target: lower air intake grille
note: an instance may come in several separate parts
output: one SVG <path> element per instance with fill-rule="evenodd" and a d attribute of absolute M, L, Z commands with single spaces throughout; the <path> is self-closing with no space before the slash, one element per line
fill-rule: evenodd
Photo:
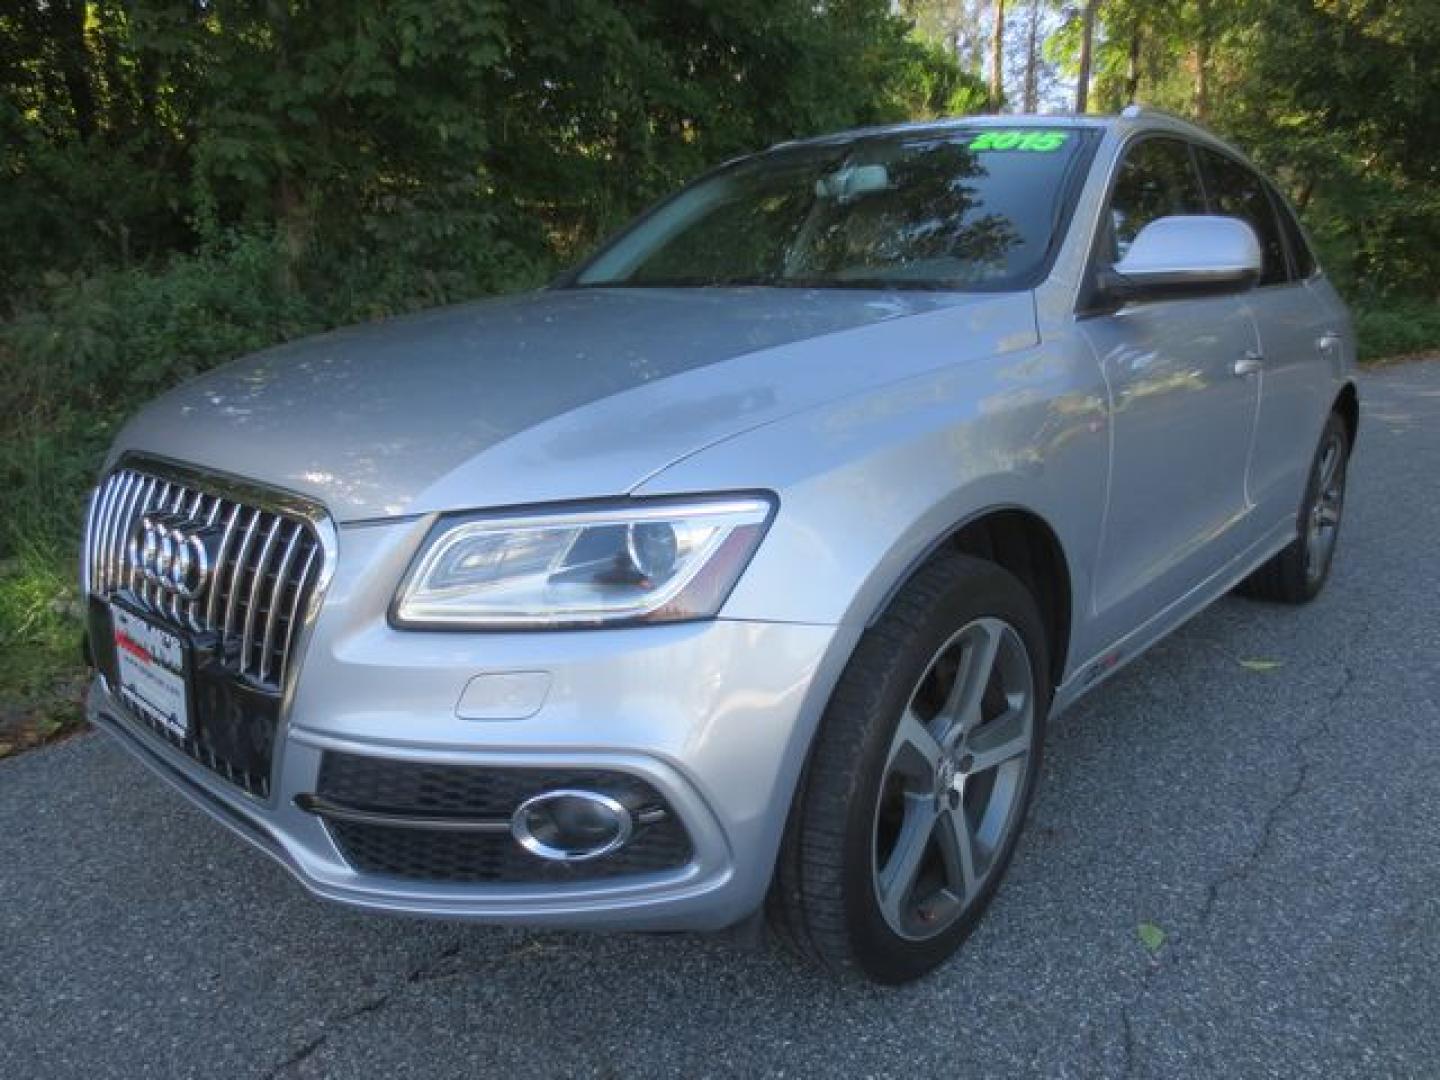
<path fill-rule="evenodd" d="M 329 827 L 347 861 L 358 870 L 415 880 L 451 883 L 504 883 L 580 881 L 680 868 L 690 859 L 690 846 L 677 822 L 671 820 L 639 828 L 639 834 L 615 854 L 588 862 L 562 863 L 540 860 L 519 846 L 508 834 L 484 834 L 400 829 L 350 822 L 330 822 Z"/>
<path fill-rule="evenodd" d="M 482 767 L 411 762 L 330 752 L 322 760 L 317 793 L 325 799 L 358 810 L 398 816 L 506 820 L 526 798 L 560 788 L 591 790 L 611 795 L 637 814 L 664 811 L 661 819 L 638 825 L 632 839 L 613 854 L 585 862 L 561 863 L 536 858 L 505 832 L 464 832 L 452 830 L 396 827 L 366 822 L 327 820 L 327 826 L 347 861 L 357 870 L 408 879 L 450 883 L 505 883 L 578 881 L 676 869 L 691 861 L 692 847 L 687 832 L 661 794 L 645 781 L 629 774 L 605 770 L 566 770 Z"/>

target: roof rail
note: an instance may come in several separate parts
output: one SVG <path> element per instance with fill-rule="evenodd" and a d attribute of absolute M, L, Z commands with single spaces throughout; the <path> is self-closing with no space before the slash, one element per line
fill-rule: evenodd
<path fill-rule="evenodd" d="M 1122 119 L 1137 119 L 1143 116 L 1158 116 L 1194 125 L 1196 121 L 1172 111 L 1133 102 L 1124 107 L 1119 114 Z"/>

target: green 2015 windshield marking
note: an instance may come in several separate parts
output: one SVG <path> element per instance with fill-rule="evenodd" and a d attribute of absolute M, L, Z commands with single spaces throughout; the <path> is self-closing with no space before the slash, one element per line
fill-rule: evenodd
<path fill-rule="evenodd" d="M 1058 131 L 1015 130 L 997 130 L 980 133 L 968 145 L 971 151 L 1002 151 L 1053 152 L 1061 148 L 1068 138 L 1067 133 Z"/>

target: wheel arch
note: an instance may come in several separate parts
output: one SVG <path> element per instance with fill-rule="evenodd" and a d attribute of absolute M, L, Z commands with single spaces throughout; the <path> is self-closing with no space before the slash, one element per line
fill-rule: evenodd
<path fill-rule="evenodd" d="M 1358 433 L 1359 415 L 1359 402 L 1358 391 L 1354 382 L 1349 380 L 1340 390 L 1332 406 L 1332 411 L 1339 413 L 1346 424 L 1350 445 L 1353 450 Z"/>
<path fill-rule="evenodd" d="M 1059 686 L 1064 680 L 1071 638 L 1074 584 L 1069 561 L 1056 531 L 1041 514 L 1018 504 L 995 505 L 966 516 L 935 537 L 892 583 L 867 618 L 867 628 L 880 617 L 903 586 L 941 550 L 954 550 L 994 563 L 1015 575 L 1033 595 L 1046 627 L 1052 685 Z"/>

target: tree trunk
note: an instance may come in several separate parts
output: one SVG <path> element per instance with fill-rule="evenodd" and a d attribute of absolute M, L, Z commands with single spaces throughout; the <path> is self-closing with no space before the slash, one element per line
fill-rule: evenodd
<path fill-rule="evenodd" d="M 96 131 L 96 105 L 89 71 L 90 59 L 85 30 L 86 18 L 86 5 L 80 0 L 54 1 L 49 6 L 53 29 L 58 46 L 58 64 L 72 107 L 76 133 L 83 140 L 88 140 Z"/>
<path fill-rule="evenodd" d="M 994 0 L 994 21 L 991 45 L 991 67 L 989 89 L 990 107 L 997 112 L 1001 108 L 1004 90 L 1003 66 L 1004 60 L 1005 0 Z"/>
<path fill-rule="evenodd" d="M 1314 173 L 1310 173 L 1307 177 L 1301 188 L 1296 194 L 1294 200 L 1294 206 L 1298 212 L 1304 213 L 1312 199 L 1315 187 Z"/>
<path fill-rule="evenodd" d="M 1132 28 L 1128 54 L 1125 87 L 1125 104 L 1135 103 L 1138 96 L 1140 77 L 1140 64 L 1142 44 L 1142 28 L 1138 20 Z"/>
<path fill-rule="evenodd" d="M 299 269 L 311 239 L 313 222 L 310 201 L 307 197 L 311 188 L 292 162 L 277 162 L 278 168 L 272 191 L 273 213 L 282 255 L 277 274 L 280 286 L 288 292 L 297 291 L 299 282 Z M 290 10 L 283 0 L 266 0 L 267 13 L 274 36 L 274 64 L 278 72 L 287 76 L 291 70 L 291 21 Z M 282 126 L 282 133 L 291 134 Z"/>
<path fill-rule="evenodd" d="M 274 210 L 283 259 L 277 270 L 280 286 L 287 291 L 292 292 L 298 288 L 300 267 L 309 245 L 313 229 L 313 221 L 296 179 L 287 169 L 280 172 L 274 187 Z"/>
<path fill-rule="evenodd" d="M 1193 53 L 1194 73 L 1193 111 L 1197 120 L 1202 123 L 1207 122 L 1209 98 L 1209 72 L 1211 56 L 1212 36 L 1210 0 L 1197 0 L 1196 11 L 1197 16 L 1196 35 Z"/>
<path fill-rule="evenodd" d="M 1026 56 L 1023 96 L 1023 112 L 1034 113 L 1038 106 L 1039 21 L 1041 0 L 1031 0 L 1027 33 Z"/>
<path fill-rule="evenodd" d="M 1089 96 L 1095 16 L 1099 0 L 1085 0 L 1082 12 L 1082 23 L 1079 66 L 1076 88 L 1075 111 L 1082 114 L 1087 111 Z"/>

